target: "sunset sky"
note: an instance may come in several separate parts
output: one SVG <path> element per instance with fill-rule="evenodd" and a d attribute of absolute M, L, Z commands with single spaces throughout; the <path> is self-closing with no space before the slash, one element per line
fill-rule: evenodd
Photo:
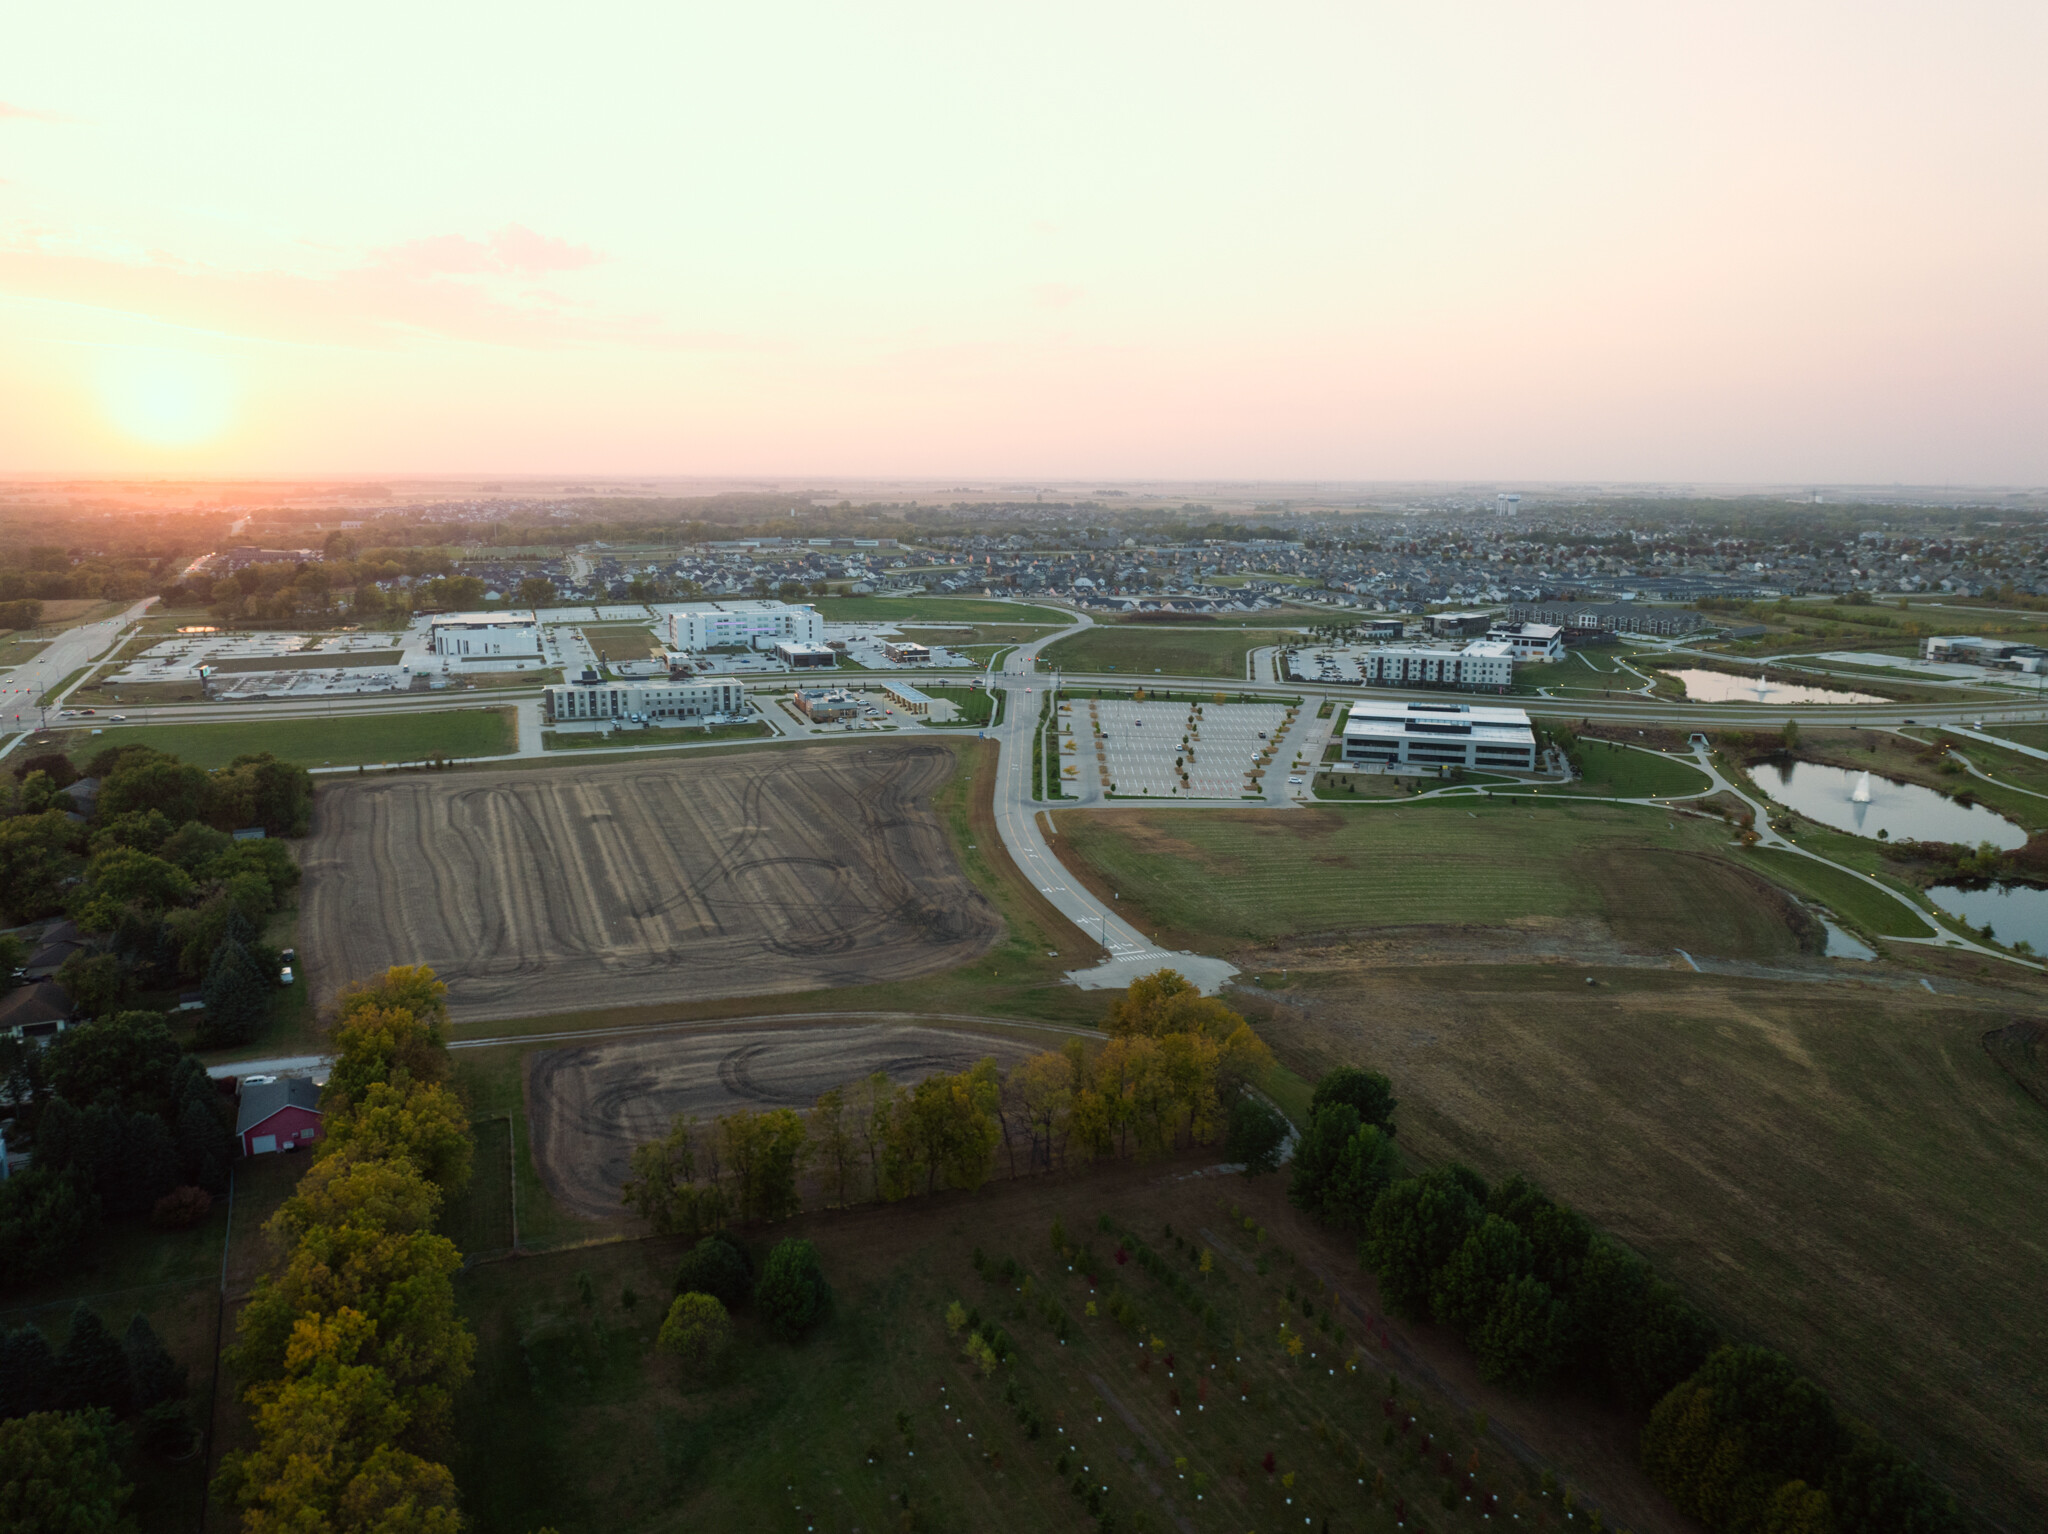
<path fill-rule="evenodd" d="M 563 473 L 2048 483 L 2048 6 L 2038 0 L 1926 3 L 1467 3 L 630 5 L 117 3 L 12 7 L 0 32 L 0 474 Z"/>

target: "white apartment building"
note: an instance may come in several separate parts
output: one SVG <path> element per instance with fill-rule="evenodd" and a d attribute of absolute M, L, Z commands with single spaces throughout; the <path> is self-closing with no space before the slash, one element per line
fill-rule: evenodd
<path fill-rule="evenodd" d="M 1361 654 L 1357 660 L 1363 684 L 1505 691 L 1512 683 L 1513 657 L 1508 647 L 1480 643 L 1454 648 L 1388 646 Z"/>
<path fill-rule="evenodd" d="M 586 679 L 545 688 L 549 718 L 556 722 L 626 719 L 634 715 L 659 722 L 685 722 L 710 716 L 744 714 L 748 707 L 743 683 L 733 678 L 702 678 L 686 681 L 603 681 L 586 672 Z"/>
<path fill-rule="evenodd" d="M 1535 771 L 1537 742 L 1525 710 L 1442 703 L 1410 703 L 1362 701 L 1350 705 L 1343 733 L 1343 761 L 1361 765 L 1435 767 L 1450 766 L 1518 772 Z"/>
<path fill-rule="evenodd" d="M 435 655 L 460 658 L 520 657 L 541 655 L 539 628 L 532 610 L 437 615 L 429 619 L 429 645 Z"/>
<path fill-rule="evenodd" d="M 824 620 L 814 607 L 771 600 L 693 603 L 670 609 L 663 623 L 669 648 L 692 652 L 729 646 L 753 650 L 771 649 L 779 640 L 819 646 L 824 642 Z"/>

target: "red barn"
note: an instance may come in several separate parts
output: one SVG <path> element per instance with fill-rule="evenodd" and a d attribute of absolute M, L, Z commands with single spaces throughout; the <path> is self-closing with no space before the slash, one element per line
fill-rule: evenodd
<path fill-rule="evenodd" d="M 241 1090 L 237 1130 L 245 1156 L 297 1149 L 316 1141 L 321 1135 L 320 1086 L 307 1077 L 245 1080 Z"/>

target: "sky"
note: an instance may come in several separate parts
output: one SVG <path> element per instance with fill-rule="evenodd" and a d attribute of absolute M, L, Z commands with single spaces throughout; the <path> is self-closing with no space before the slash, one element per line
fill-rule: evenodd
<path fill-rule="evenodd" d="M 203 476 L 517 474 L 2048 484 L 2048 114 L 2040 104 L 2048 9 L 2037 1 L 1472 0 L 1144 4 L 678 3 L 280 5 L 276 2 L 11 6 L 0 26 L 0 473 Z"/>

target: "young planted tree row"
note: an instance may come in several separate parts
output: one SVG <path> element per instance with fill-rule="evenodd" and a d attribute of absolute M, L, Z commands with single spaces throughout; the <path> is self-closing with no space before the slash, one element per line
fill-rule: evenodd
<path fill-rule="evenodd" d="M 622 1197 L 656 1231 L 700 1235 L 728 1224 L 785 1219 L 802 1207 L 800 1184 L 806 1170 L 828 1205 L 981 1187 L 1002 1166 L 1009 1176 L 1051 1170 L 1078 1160 L 1144 1156 L 1217 1139 L 1232 1107 L 1270 1064 L 1270 1054 L 1242 1017 L 1171 971 L 1163 970 L 1134 982 L 1103 1019 L 1108 1038 L 1093 1049 L 1081 1038 L 1001 1071 L 993 1060 L 901 1087 L 882 1074 L 822 1094 L 807 1115 L 788 1108 L 730 1113 L 707 1126 L 679 1115 L 663 1139 L 635 1147 Z"/>
<path fill-rule="evenodd" d="M 1728 1344 L 1713 1325 L 1632 1253 L 1517 1174 L 1493 1186 L 1459 1164 L 1404 1178 L 1393 1148 L 1395 1098 L 1385 1076 L 1346 1068 L 1319 1082 L 1295 1159 L 1289 1198 L 1321 1222 L 1360 1234 L 1360 1265 L 1375 1272 L 1388 1311 L 1453 1327 L 1473 1347 L 1483 1376 L 1520 1390 L 1557 1383 L 1649 1415 L 1642 1442 L 1645 1467 L 1676 1505 L 1718 1531 L 1764 1534 L 1950 1534 L 1962 1527 L 1952 1500 L 1932 1479 L 1868 1429 L 1842 1419 L 1825 1393 L 1774 1351 Z"/>
<path fill-rule="evenodd" d="M 401 1529 L 411 1534 L 454 1534 L 461 1528 L 453 1476 L 438 1459 L 448 1449 L 454 1394 L 470 1373 L 475 1340 L 457 1312 L 452 1281 L 462 1254 L 433 1229 L 444 1199 L 468 1182 L 472 1147 L 467 1109 L 447 1082 L 445 988 L 426 967 L 398 967 L 376 983 L 344 992 L 331 1038 L 336 1060 L 322 1096 L 325 1137 L 298 1187 L 265 1227 L 284 1253 L 245 1307 L 230 1360 L 253 1413 L 256 1446 L 226 1456 L 214 1490 L 253 1534 L 314 1528 L 352 1534 Z"/>

